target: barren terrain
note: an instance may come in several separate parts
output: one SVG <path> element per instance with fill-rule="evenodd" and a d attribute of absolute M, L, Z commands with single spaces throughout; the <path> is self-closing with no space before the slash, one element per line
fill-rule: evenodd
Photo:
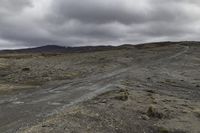
<path fill-rule="evenodd" d="M 155 43 L 135 46 L 127 45 L 107 50 L 94 51 L 74 52 L 70 53 L 66 52 L 60 52 L 43 53 L 39 52 L 33 53 L 25 53 L 21 52 L 5 53 L 0 54 L 0 132 L 5 133 L 63 133 L 67 132 L 94 133 L 109 133 L 107 132 L 119 133 L 200 133 L 200 43 L 196 42 L 183 42 L 169 43 Z"/>

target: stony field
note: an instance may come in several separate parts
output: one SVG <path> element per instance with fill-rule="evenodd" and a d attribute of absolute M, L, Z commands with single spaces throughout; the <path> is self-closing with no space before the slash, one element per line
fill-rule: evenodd
<path fill-rule="evenodd" d="M 11 133 L 15 132 L 24 133 L 85 133 L 106 133 L 110 132 L 117 133 L 200 133 L 200 44 L 190 44 L 187 42 L 170 45 L 154 45 L 128 46 L 115 50 L 78 53 L 40 53 L 24 54 L 20 53 L 10 54 L 0 54 L 0 132 Z"/>

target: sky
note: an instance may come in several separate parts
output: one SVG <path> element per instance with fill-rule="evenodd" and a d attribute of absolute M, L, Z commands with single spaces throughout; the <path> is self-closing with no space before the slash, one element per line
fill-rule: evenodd
<path fill-rule="evenodd" d="M 47 45 L 80 46 L 91 45 L 109 45 L 132 44 L 160 41 L 200 41 L 200 0 L 0 0 L 0 49 L 8 49 L 28 47 L 33 47 Z"/>

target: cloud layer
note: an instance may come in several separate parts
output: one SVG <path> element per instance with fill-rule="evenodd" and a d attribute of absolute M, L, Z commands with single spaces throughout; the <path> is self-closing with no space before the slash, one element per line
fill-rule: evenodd
<path fill-rule="evenodd" d="M 0 49 L 7 48 L 11 48 L 39 46 L 49 44 L 58 44 L 67 46 L 90 45 L 116 45 L 126 43 L 138 43 L 152 41 L 163 41 L 167 40 L 171 41 L 190 40 L 199 40 L 200 30 L 200 2 L 197 0 L 142 0 L 84 0 L 17 0 L 0 0 Z"/>

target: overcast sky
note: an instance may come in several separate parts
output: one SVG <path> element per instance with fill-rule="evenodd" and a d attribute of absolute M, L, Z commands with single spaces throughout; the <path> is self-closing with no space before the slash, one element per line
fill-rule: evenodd
<path fill-rule="evenodd" d="M 88 45 L 117 45 L 127 43 L 133 43 L 131 44 L 146 42 L 157 41 L 161 41 L 200 40 L 200 0 L 0 0 L 0 49 L 9 48 L 14 48 L 29 47 L 53 44 L 69 46 Z"/>

